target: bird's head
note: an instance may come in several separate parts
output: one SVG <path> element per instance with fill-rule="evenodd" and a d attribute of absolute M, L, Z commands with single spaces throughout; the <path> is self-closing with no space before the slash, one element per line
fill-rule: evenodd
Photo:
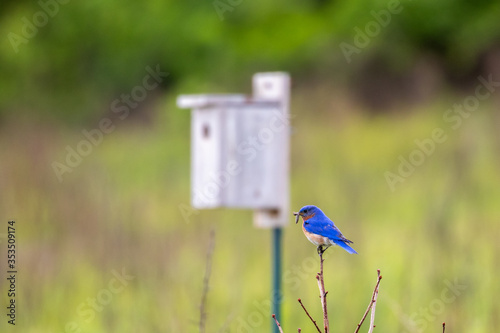
<path fill-rule="evenodd" d="M 323 214 L 321 210 L 317 207 L 313 205 L 306 205 L 299 210 L 299 212 L 295 212 L 293 213 L 296 217 L 296 224 L 298 223 L 299 219 L 299 217 L 302 217 L 304 221 L 305 221 L 313 217 L 317 214 Z"/>

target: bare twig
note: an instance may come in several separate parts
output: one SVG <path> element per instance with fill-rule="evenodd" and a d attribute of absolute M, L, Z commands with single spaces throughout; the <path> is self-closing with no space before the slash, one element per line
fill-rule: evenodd
<path fill-rule="evenodd" d="M 442 332 L 445 333 L 445 322 L 442 323 L 442 328 L 443 328 Z"/>
<path fill-rule="evenodd" d="M 318 327 L 316 322 L 311 316 L 303 304 L 300 298 L 299 297 L 298 301 L 301 305 L 307 315 L 313 323 L 319 333 L 322 333 L 319 327 Z"/>
<path fill-rule="evenodd" d="M 380 274 L 380 270 L 377 270 L 378 277 L 377 280 L 373 294 L 367 309 L 364 314 L 354 333 L 357 333 L 360 329 L 360 328 L 372 307 L 375 308 L 375 306 L 378 294 L 379 285 L 382 278 Z M 370 327 L 370 331 L 368 332 L 373 332 L 373 327 L 375 327 L 374 323 L 374 319 L 375 315 L 373 309 L 372 313 Z"/>
<path fill-rule="evenodd" d="M 322 306 L 323 314 L 324 332 L 327 333 L 329 332 L 329 320 L 327 311 L 327 307 L 326 296 L 328 292 L 325 291 L 324 283 L 323 264 L 324 258 L 323 260 L 322 253 L 320 253 L 320 273 L 317 274 L 316 278 L 318 282 L 318 286 L 320 291 L 321 302 Z"/>
<path fill-rule="evenodd" d="M 199 333 L 205 333 L 206 316 L 206 312 L 205 308 L 206 306 L 207 296 L 209 288 L 209 281 L 211 273 L 212 263 L 212 259 L 215 243 L 215 231 L 212 229 L 210 233 L 210 240 L 208 249 L 207 254 L 207 258 L 205 274 L 203 282 L 203 288 L 201 300 L 200 305 L 200 310 Z"/>
<path fill-rule="evenodd" d="M 368 333 L 372 333 L 375 326 L 374 322 L 375 320 L 376 301 L 377 301 L 379 289 L 378 284 L 373 295 L 373 301 L 371 310 L 370 327 Z M 377 282 L 379 282 L 381 278 L 380 271 L 381 270 L 377 270 L 378 278 Z"/>
<path fill-rule="evenodd" d="M 283 331 L 279 322 L 277 319 L 275 314 L 273 314 L 272 317 L 274 320 L 280 332 L 281 333 L 283 333 Z"/>

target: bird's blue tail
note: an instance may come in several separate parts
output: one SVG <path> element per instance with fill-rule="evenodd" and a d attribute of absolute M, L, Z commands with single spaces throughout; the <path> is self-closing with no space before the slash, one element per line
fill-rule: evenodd
<path fill-rule="evenodd" d="M 353 254 L 357 254 L 357 252 L 352 248 L 344 242 L 342 241 L 334 241 L 336 245 L 340 246 L 341 247 L 347 251 L 348 253 Z"/>

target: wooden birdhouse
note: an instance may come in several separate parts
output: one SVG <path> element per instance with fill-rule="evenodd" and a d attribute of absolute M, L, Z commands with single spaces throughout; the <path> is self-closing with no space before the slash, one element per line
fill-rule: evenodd
<path fill-rule="evenodd" d="M 289 222 L 289 153 L 290 149 L 289 112 L 290 78 L 286 73 L 256 73 L 253 78 L 253 96 L 238 94 L 223 95 L 217 94 L 193 95 L 182 95 L 178 97 L 177 103 L 179 107 L 192 109 L 191 126 L 191 200 L 193 207 L 200 209 L 224 207 L 233 208 L 242 208 L 255 210 L 255 225 L 259 227 L 281 227 Z"/>

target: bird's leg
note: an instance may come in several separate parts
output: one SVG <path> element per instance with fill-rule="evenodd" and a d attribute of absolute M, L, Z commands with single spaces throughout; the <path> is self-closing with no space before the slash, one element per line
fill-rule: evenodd
<path fill-rule="evenodd" d="M 322 255 L 326 249 L 323 249 L 323 245 L 319 245 L 317 248 L 317 251 L 320 256 L 322 256 Z"/>

